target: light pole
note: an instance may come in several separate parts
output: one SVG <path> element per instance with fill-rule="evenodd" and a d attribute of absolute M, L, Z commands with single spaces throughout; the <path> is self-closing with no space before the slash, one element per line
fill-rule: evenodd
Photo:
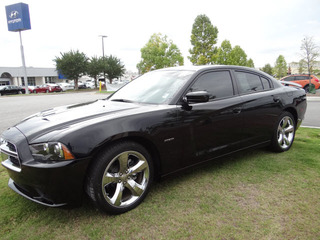
<path fill-rule="evenodd" d="M 22 41 L 21 30 L 19 30 L 20 41 L 20 45 L 21 55 L 24 73 L 24 77 L 25 89 L 25 94 L 29 94 L 28 85 L 27 73 L 26 68 L 24 53 L 24 51 Z"/>
<path fill-rule="evenodd" d="M 108 38 L 107 37 L 106 35 L 102 35 L 98 36 L 101 37 L 102 41 L 102 51 L 103 61 L 105 57 L 104 54 L 104 38 Z M 104 76 L 104 80 L 106 85 L 105 72 L 105 70 L 103 74 Z"/>
<path fill-rule="evenodd" d="M 102 35 L 98 36 L 101 37 L 102 41 L 102 53 L 104 59 L 104 38 L 108 38 L 107 37 L 106 35 Z"/>

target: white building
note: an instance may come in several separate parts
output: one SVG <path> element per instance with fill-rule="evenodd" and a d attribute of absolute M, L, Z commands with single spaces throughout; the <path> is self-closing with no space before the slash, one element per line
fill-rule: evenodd
<path fill-rule="evenodd" d="M 27 71 L 28 85 L 31 86 L 41 85 L 47 83 L 55 83 L 62 82 L 63 80 L 59 78 L 58 74 L 55 68 L 40 68 L 28 67 L 26 71 Z M 24 84 L 24 72 L 23 67 L 0 67 L 0 85 L 10 85 L 23 86 Z"/>
<path fill-rule="evenodd" d="M 298 74 L 299 72 L 299 67 L 300 69 L 299 62 L 292 62 L 290 63 L 289 64 L 289 65 L 291 69 L 291 74 Z M 312 73 L 318 73 L 320 69 L 320 61 L 316 61 L 314 64 L 313 69 L 314 72 Z M 303 73 L 307 73 L 307 66 L 304 66 Z"/>

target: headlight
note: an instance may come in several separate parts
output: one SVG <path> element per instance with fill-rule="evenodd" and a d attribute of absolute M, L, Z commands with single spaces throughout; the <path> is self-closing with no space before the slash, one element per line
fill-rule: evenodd
<path fill-rule="evenodd" d="M 48 142 L 50 143 L 35 144 L 30 146 L 31 153 L 35 160 L 47 161 L 50 160 L 56 161 L 63 160 L 69 160 L 74 159 L 74 158 L 73 154 L 69 151 L 67 147 L 61 143 L 57 142 Z"/>

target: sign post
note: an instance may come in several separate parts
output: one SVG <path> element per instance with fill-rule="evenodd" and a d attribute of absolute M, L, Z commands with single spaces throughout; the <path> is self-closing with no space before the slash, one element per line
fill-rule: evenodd
<path fill-rule="evenodd" d="M 30 19 L 29 12 L 29 8 L 27 4 L 21 3 L 17 3 L 19 4 L 15 4 L 7 6 L 6 7 L 6 12 L 8 28 L 8 31 L 16 32 L 18 31 L 19 32 L 20 40 L 20 45 L 21 55 L 24 72 L 24 75 L 25 91 L 27 95 L 29 93 L 28 88 L 28 83 L 26 67 L 25 62 L 24 51 L 22 41 L 21 31 L 27 30 L 31 29 Z"/>

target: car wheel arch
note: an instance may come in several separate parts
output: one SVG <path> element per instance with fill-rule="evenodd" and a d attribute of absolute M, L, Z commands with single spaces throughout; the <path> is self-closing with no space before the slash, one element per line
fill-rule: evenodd
<path fill-rule="evenodd" d="M 288 112 L 292 114 L 294 118 L 295 124 L 296 126 L 294 127 L 297 127 L 298 117 L 297 111 L 292 107 L 287 107 L 289 108 L 286 108 L 282 111 L 284 112 Z"/>
<path fill-rule="evenodd" d="M 140 136 L 130 136 L 122 137 L 116 136 L 112 138 L 111 138 L 107 141 L 93 149 L 91 153 L 92 159 L 96 159 L 94 158 L 104 149 L 112 145 L 119 143 L 119 142 L 128 141 L 134 142 L 139 144 L 146 148 L 146 150 L 150 153 L 152 161 L 153 161 L 154 169 L 154 180 L 156 180 L 160 178 L 161 172 L 160 155 L 159 151 L 154 143 L 150 140 L 144 137 Z M 90 168 L 90 166 L 87 167 Z"/>

